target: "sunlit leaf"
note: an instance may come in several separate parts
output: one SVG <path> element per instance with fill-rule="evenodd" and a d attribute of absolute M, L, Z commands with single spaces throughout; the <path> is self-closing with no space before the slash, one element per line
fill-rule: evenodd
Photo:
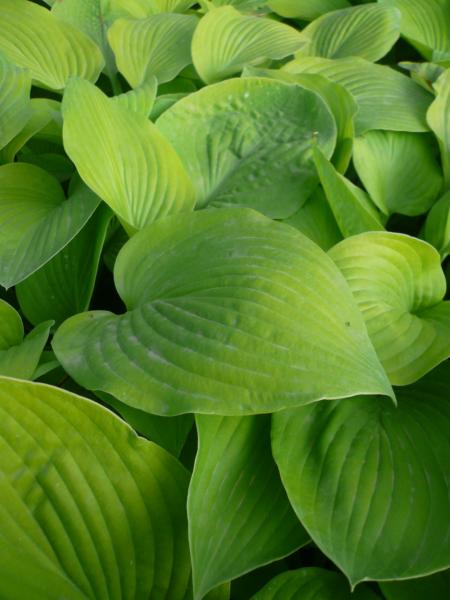
<path fill-rule="evenodd" d="M 361 315 L 342 276 L 323 251 L 291 227 L 274 222 L 253 211 L 241 209 L 223 209 L 193 212 L 159 221 L 134 236 L 121 251 L 115 265 L 115 283 L 129 311 L 120 317 L 104 311 L 94 311 L 72 317 L 59 328 L 53 343 L 55 353 L 69 374 L 85 388 L 107 392 L 133 407 L 163 415 L 191 412 L 234 415 L 268 412 L 317 400 L 361 393 L 392 394 L 389 385 L 367 336 Z"/>
<path fill-rule="evenodd" d="M 113 97 L 111 101 L 119 103 L 123 107 L 136 112 L 147 118 L 149 118 L 155 102 L 157 90 L 157 81 L 155 77 L 151 76 L 139 86 L 132 90 Z"/>
<path fill-rule="evenodd" d="M 269 0 L 268 5 L 273 11 L 284 17 L 293 18 L 298 18 L 306 20 L 312 20 L 328 12 L 348 7 L 350 3 L 346 0 Z"/>

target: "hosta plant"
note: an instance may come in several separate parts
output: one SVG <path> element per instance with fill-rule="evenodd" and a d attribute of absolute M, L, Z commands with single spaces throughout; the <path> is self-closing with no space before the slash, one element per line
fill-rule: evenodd
<path fill-rule="evenodd" d="M 447 600 L 450 588 L 450 308 L 447 292 L 450 246 L 450 0 L 32 0 L 0 0 L 0 600 Z"/>

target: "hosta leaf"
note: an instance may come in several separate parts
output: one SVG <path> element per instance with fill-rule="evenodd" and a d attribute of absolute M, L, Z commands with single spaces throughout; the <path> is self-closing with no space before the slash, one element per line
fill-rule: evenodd
<path fill-rule="evenodd" d="M 191 184 L 178 156 L 154 125 L 144 116 L 107 97 L 95 86 L 84 80 L 72 80 L 68 86 L 63 99 L 63 135 L 66 152 L 75 164 L 80 175 L 89 187 L 109 205 L 120 218 L 133 227 L 139 229 L 145 225 L 167 214 L 192 209 L 194 202 L 194 194 Z"/>
<path fill-rule="evenodd" d="M 317 177 L 312 160 L 312 146 L 315 139 L 327 157 L 331 155 L 335 146 L 336 130 L 333 118 L 322 99 L 315 93 L 297 86 L 265 78 L 249 77 L 227 81 L 207 87 L 179 101 L 162 115 L 157 122 L 157 126 L 173 145 L 183 162 L 196 188 L 198 206 L 202 207 L 211 202 L 222 205 L 232 204 L 254 208 L 274 218 L 285 218 L 297 211 L 317 186 Z"/>
<path fill-rule="evenodd" d="M 186 596 L 190 571 L 187 544 L 185 506 L 187 475 L 182 466 L 168 453 L 151 442 L 138 438 L 130 428 L 109 411 L 86 399 L 47 385 L 1 379 L 0 384 L 0 436 L 1 458 L 0 511 L 1 533 L 0 539 L 2 592 L 5 597 L 55 600 L 59 598 L 105 600 L 120 598 L 183 600 Z"/>
<path fill-rule="evenodd" d="M 6 162 L 13 162 L 15 157 L 22 147 L 35 135 L 40 132 L 52 123 L 62 131 L 62 120 L 60 112 L 60 103 L 54 100 L 43 98 L 32 98 L 28 104 L 28 111 L 29 117 L 23 128 L 17 134 L 3 149 L 0 156 Z"/>
<path fill-rule="evenodd" d="M 272 435 L 274 455 L 290 500 L 297 514 L 317 545 L 347 576 L 353 584 L 366 579 L 384 580 L 422 576 L 447 567 L 450 562 L 448 539 L 450 533 L 449 494 L 450 490 L 448 429 L 450 425 L 450 363 L 445 363 L 412 386 L 396 390 L 398 407 L 380 397 L 347 399 L 333 402 L 322 402 L 274 415 Z"/>
<path fill-rule="evenodd" d="M 0 284 L 7 287 L 17 284 L 45 264 L 71 240 L 85 224 L 98 205 L 99 199 L 83 186 L 79 185 L 68 201 L 66 201 L 61 187 L 53 177 L 38 167 L 21 163 L 13 163 L 0 167 Z"/>
<path fill-rule="evenodd" d="M 31 115 L 30 106 L 30 97 L 31 79 L 27 71 L 16 66 L 11 63 L 0 53 L 0 149 L 4 148 L 21 130 L 25 125 Z"/>
<path fill-rule="evenodd" d="M 112 21 L 118 16 L 125 15 L 140 19 L 143 19 L 151 15 L 159 13 L 180 12 L 184 12 L 191 6 L 195 4 L 195 0 L 108 0 L 108 10 Z"/>
<path fill-rule="evenodd" d="M 123 107 L 136 112 L 147 118 L 149 118 L 155 102 L 157 90 L 157 81 L 155 77 L 151 76 L 141 85 L 134 89 L 111 98 L 113 102 L 118 103 Z"/>
<path fill-rule="evenodd" d="M 425 114 L 432 98 L 425 90 L 405 75 L 392 69 L 388 66 L 373 64 L 359 57 L 338 59 L 334 60 L 316 57 L 304 57 L 290 62 L 283 69 L 292 73 L 314 73 L 325 76 L 346 88 L 353 96 L 358 106 L 358 111 L 355 118 L 356 134 L 360 135 L 370 129 L 384 129 L 398 131 L 424 132 L 428 130 L 425 118 Z"/>
<path fill-rule="evenodd" d="M 64 154 L 50 153 L 43 153 L 37 154 L 26 149 L 20 152 L 19 153 L 19 161 L 35 165 L 46 171 L 60 182 L 65 182 L 74 176 L 74 165 Z"/>
<path fill-rule="evenodd" d="M 16 65 L 29 69 L 31 76 L 37 83 L 59 91 L 64 88 L 69 77 L 75 75 L 94 81 L 98 78 L 104 63 L 99 47 L 87 36 L 67 23 L 58 21 L 47 9 L 27 0 L 0 0 L 0 12 L 2 16 L 2 26 L 0 30 L 0 50 Z"/>
<path fill-rule="evenodd" d="M 31 323 L 36 324 L 48 319 L 53 319 L 58 325 L 68 317 L 82 311 L 87 310 L 92 295 L 101 253 L 111 215 L 110 211 L 103 205 L 98 210 L 73 240 L 45 265 L 25 280 L 16 286 L 16 292 L 20 307 L 26 317 Z"/>
<path fill-rule="evenodd" d="M 411 580 L 392 582 L 385 582 L 380 584 L 384 597 L 388 600 L 422 600 L 426 598 L 437 600 L 443 600 L 447 597 L 450 586 L 450 571 L 446 570 L 424 578 L 416 578 Z"/>
<path fill-rule="evenodd" d="M 103 391 L 136 408 L 163 415 L 191 412 L 234 415 L 268 412 L 325 398 L 365 393 L 391 394 L 390 387 L 368 340 L 361 316 L 339 271 L 319 248 L 291 227 L 274 222 L 253 211 L 242 209 L 222 209 L 201 211 L 172 217 L 156 223 L 134 236 L 121 251 L 115 265 L 115 286 L 130 311 L 120 316 L 102 311 L 81 314 L 71 318 L 60 327 L 54 339 L 54 351 L 67 372 L 84 387 Z"/>
<path fill-rule="evenodd" d="M 293 74 L 286 71 L 248 67 L 244 71 L 243 76 L 256 76 L 269 77 L 300 86 L 315 92 L 324 100 L 334 117 L 337 129 L 336 146 L 333 154 L 332 161 L 340 172 L 344 173 L 347 169 L 351 158 L 354 133 L 354 117 L 357 111 L 357 106 L 351 94 L 342 86 L 322 76 L 313 74 Z"/>
<path fill-rule="evenodd" d="M 332 164 L 328 161 L 319 149 L 314 150 L 314 159 L 318 174 L 329 205 L 333 213 L 336 222 L 343 236 L 346 237 L 367 231 L 383 230 L 380 215 L 365 193 L 345 177 L 336 171 Z"/>
<path fill-rule="evenodd" d="M 198 21 L 196 16 L 166 13 L 162 13 L 143 19 L 120 18 L 113 23 L 108 32 L 108 38 L 114 52 L 118 69 L 133 88 L 140 85 L 151 76 L 155 76 L 159 83 L 170 81 L 185 67 L 191 63 L 191 57 L 190 50 L 193 33 Z"/>
<path fill-rule="evenodd" d="M 19 314 L 12 306 L 2 299 L 0 299 L 0 351 L 6 350 L 10 347 L 20 344 L 24 335 L 23 323 Z"/>
<path fill-rule="evenodd" d="M 148 413 L 131 407 L 108 394 L 100 392 L 96 392 L 99 398 L 106 404 L 114 408 L 114 410 L 122 416 L 126 422 L 130 425 L 140 434 L 157 444 L 161 446 L 178 458 L 194 423 L 193 415 L 187 414 L 171 417 L 165 417 Z"/>
<path fill-rule="evenodd" d="M 399 63 L 400 67 L 409 71 L 413 79 L 428 91 L 434 93 L 433 85 L 441 74 L 445 71 L 444 67 L 435 63 L 417 62 L 403 61 Z"/>
<path fill-rule="evenodd" d="M 304 44 L 298 31 L 289 26 L 270 19 L 249 15 L 243 15 L 231 6 L 223 6 L 210 11 L 202 18 L 195 31 L 192 42 L 192 56 L 194 65 L 201 78 L 207 83 L 219 81 L 234 74 L 239 73 L 246 64 L 259 64 L 266 58 L 279 59 L 291 55 Z"/>
<path fill-rule="evenodd" d="M 401 33 L 428 59 L 432 59 L 435 52 L 440 57 L 446 56 L 450 58 L 450 4 L 448 0 L 377 0 L 380 4 L 388 6 L 395 7 L 401 11 Z"/>
<path fill-rule="evenodd" d="M 413 216 L 427 212 L 436 200 L 442 187 L 442 177 L 440 169 L 433 155 L 428 136 L 424 134 L 384 131 L 370 131 L 354 140 L 353 161 L 359 177 L 374 202 L 381 211 L 387 215 L 397 213 Z"/>
<path fill-rule="evenodd" d="M 436 250 L 424 241 L 406 235 L 388 232 L 369 232 L 345 240 L 331 249 L 329 254 L 346 278 L 365 320 L 369 334 L 379 357 L 392 383 L 396 385 L 404 385 L 414 382 L 450 355 L 450 302 L 443 302 L 446 288 L 446 281 L 440 265 L 440 257 Z"/>
<path fill-rule="evenodd" d="M 367 587 L 360 586 L 352 594 L 348 581 L 339 573 L 325 570 L 320 568 L 310 567 L 283 573 L 271 580 L 268 584 L 252 597 L 252 600 L 297 600 L 301 597 L 301 600 L 380 600 L 378 596 Z"/>
<path fill-rule="evenodd" d="M 194 597 L 200 599 L 211 589 L 220 583 L 231 580 L 244 573 L 289 554 L 307 542 L 309 538 L 301 526 L 288 501 L 270 450 L 270 418 L 264 415 L 255 417 L 222 417 L 199 415 L 197 419 L 199 447 L 189 490 L 188 505 L 189 534 L 193 571 Z"/>
<path fill-rule="evenodd" d="M 324 194 L 325 193 L 319 188 L 296 213 L 283 222 L 294 227 L 313 241 L 326 251 L 337 243 L 342 240 L 342 235 L 337 223 Z"/>
<path fill-rule="evenodd" d="M 298 18 L 306 20 L 312 20 L 328 12 L 348 7 L 350 3 L 346 0 L 269 0 L 268 5 L 273 11 L 284 17 L 293 18 Z"/>
<path fill-rule="evenodd" d="M 299 51 L 299 55 L 320 56 L 328 58 L 339 58 L 353 56 L 359 56 L 370 61 L 377 61 L 387 53 L 398 39 L 400 32 L 400 12 L 396 9 L 372 3 L 342 9 L 328 13 L 316 19 L 302 31 L 302 37 L 307 44 Z"/>
<path fill-rule="evenodd" d="M 424 226 L 423 237 L 426 241 L 434 246 L 439 252 L 443 260 L 450 252 L 450 189 L 446 194 L 439 199 L 429 212 Z"/>
<path fill-rule="evenodd" d="M 441 151 L 441 157 L 445 180 L 446 189 L 450 189 L 450 69 L 447 69 L 438 79 L 434 86 L 437 93 L 437 97 L 430 106 L 427 115 L 428 124 L 435 134 L 438 140 Z"/>

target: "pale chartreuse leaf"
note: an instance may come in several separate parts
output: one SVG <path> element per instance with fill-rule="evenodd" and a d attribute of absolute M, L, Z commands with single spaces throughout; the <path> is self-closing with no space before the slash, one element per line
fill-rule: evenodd
<path fill-rule="evenodd" d="M 322 250 L 291 227 L 271 221 L 255 211 L 244 209 L 211 209 L 171 217 L 157 222 L 135 235 L 121 250 L 115 264 L 115 285 L 129 312 L 119 316 L 105 311 L 93 311 L 70 318 L 57 331 L 53 344 L 56 355 L 69 374 L 79 383 L 88 389 L 105 391 L 133 407 L 160 415 L 171 415 L 189 412 L 229 415 L 239 415 L 269 412 L 321 399 L 364 393 L 391 394 L 390 386 L 367 336 L 362 317 L 340 272 Z"/>
<path fill-rule="evenodd" d="M 382 6 L 375 3 L 371 3 L 346 8 L 328 13 L 316 19 L 302 31 L 302 37 L 306 44 L 296 56 L 319 56 L 329 58 L 338 58 L 358 56 L 370 61 L 376 61 L 383 57 L 392 47 L 400 35 L 400 12 L 395 8 Z"/>
<path fill-rule="evenodd" d="M 265 10 L 266 11 L 267 0 L 210 0 L 211 4 L 218 7 L 220 6 L 231 5 L 236 8 L 242 11 L 253 12 Z"/>
<path fill-rule="evenodd" d="M 139 86 L 151 76 L 155 76 L 160 84 L 172 80 L 185 67 L 191 63 L 191 40 L 198 21 L 196 16 L 167 13 L 162 13 L 143 19 L 120 18 L 115 21 L 108 31 L 108 38 L 114 53 L 118 69 L 133 88 Z"/>
<path fill-rule="evenodd" d="M 113 598 L 136 598 L 162 600 L 183 600 L 187 597 L 190 574 L 185 506 L 188 478 L 186 472 L 177 460 L 160 447 L 137 436 L 128 426 L 112 413 L 94 402 L 51 386 L 2 378 L 0 382 L 0 442 L 1 452 L 0 515 L 2 526 L 0 540 L 2 593 L 6 598 L 92 600 L 109 600 Z"/>
<path fill-rule="evenodd" d="M 450 355 L 450 301 L 443 301 L 446 289 L 445 277 L 441 268 L 439 254 L 433 247 L 422 240 L 401 234 L 389 232 L 369 232 L 344 240 L 330 250 L 329 254 L 345 277 L 365 320 L 369 335 L 390 380 L 395 385 L 406 385 L 417 380 Z"/>
<path fill-rule="evenodd" d="M 440 76 L 434 85 L 437 94 L 436 98 L 429 107 L 427 114 L 427 121 L 437 138 L 441 149 L 441 157 L 445 180 L 446 189 L 450 189 L 450 67 Z"/>
<path fill-rule="evenodd" d="M 422 214 L 428 211 L 436 200 L 442 188 L 443 182 L 441 171 L 430 147 L 430 140 L 427 134 L 385 131 L 369 131 L 354 140 L 353 162 L 358 175 L 373 201 L 382 212 L 387 215 L 398 213 L 410 216 Z"/>
<path fill-rule="evenodd" d="M 336 146 L 331 160 L 339 172 L 344 173 L 347 169 L 351 158 L 354 133 L 354 117 L 358 108 L 351 94 L 342 86 L 322 76 L 313 74 L 295 74 L 280 70 L 246 67 L 242 76 L 252 76 L 269 77 L 289 83 L 298 85 L 315 92 L 324 100 L 334 117 L 337 129 Z"/>
<path fill-rule="evenodd" d="M 139 19 L 143 19 L 149 16 L 160 13 L 183 12 L 195 4 L 195 0 L 109 0 L 107 5 L 109 18 L 112 22 L 116 18 L 122 16 L 128 16 Z"/>
<path fill-rule="evenodd" d="M 433 206 L 428 214 L 425 222 L 422 236 L 426 241 L 434 246 L 440 254 L 443 261 L 450 252 L 450 190 L 440 198 Z"/>
<path fill-rule="evenodd" d="M 88 36 L 66 23 L 58 21 L 47 9 L 27 0 L 0 0 L 0 10 L 2 21 L 0 32 L 0 49 L 12 62 L 21 67 L 29 69 L 30 74 L 37 84 L 56 90 L 62 90 L 70 76 L 79 76 L 93 81 L 97 79 L 104 64 L 100 49 Z"/>
<path fill-rule="evenodd" d="M 153 414 L 131 407 L 125 403 L 121 402 L 111 395 L 101 392 L 96 392 L 96 395 L 106 404 L 112 407 L 130 425 L 141 435 L 161 446 L 178 458 L 194 423 L 193 415 L 189 414 L 180 415 L 172 417 L 165 417 Z"/>
<path fill-rule="evenodd" d="M 348 7 L 350 3 L 346 0 L 268 0 L 268 6 L 275 12 L 284 17 L 293 18 L 298 18 L 310 21 L 328 12 Z"/>
<path fill-rule="evenodd" d="M 16 66 L 6 59 L 0 52 L 0 150 L 6 146 L 23 128 L 31 116 L 30 103 L 30 97 L 31 79 L 28 72 L 21 68 Z"/>
<path fill-rule="evenodd" d="M 36 324 L 48 319 L 53 319 L 57 325 L 74 314 L 87 310 L 93 291 L 99 263 L 101 251 L 104 243 L 107 229 L 111 217 L 111 213 L 104 204 L 97 211 L 78 234 L 55 256 L 41 268 L 15 287 L 20 307 L 24 315 L 31 323 Z"/>
<path fill-rule="evenodd" d="M 363 580 L 387 580 L 423 576 L 448 567 L 450 563 L 450 509 L 448 499 L 450 491 L 448 430 L 450 425 L 450 363 L 446 362 L 412 386 L 396 389 L 398 405 L 379 397 L 360 397 L 330 402 L 321 402 L 293 410 L 280 412 L 273 416 L 272 441 L 274 456 L 280 470 L 281 477 L 295 511 L 316 544 L 347 576 L 353 585 Z"/>
<path fill-rule="evenodd" d="M 363 600 L 380 600 L 378 596 L 367 586 L 359 586 L 353 593 L 350 589 L 349 583 L 342 574 L 315 567 L 310 567 L 283 573 L 275 577 L 253 596 L 251 600 Z"/>
<path fill-rule="evenodd" d="M 246 64 L 259 64 L 268 58 L 273 59 L 280 59 L 293 54 L 297 50 L 304 44 L 298 31 L 288 25 L 269 19 L 241 13 L 231 6 L 223 6 L 210 11 L 202 18 L 195 31 L 192 42 L 192 55 L 193 63 L 200 77 L 207 83 L 217 82 L 241 71 Z"/>
<path fill-rule="evenodd" d="M 108 10 L 108 4 L 109 0 L 65 0 L 63 1 L 57 1 L 52 8 L 52 14 L 59 20 L 67 23 L 78 29 L 91 38 L 97 46 L 101 49 L 106 65 L 106 70 L 110 76 L 116 71 L 114 62 L 114 58 L 106 36 L 106 22 Z"/>
<path fill-rule="evenodd" d="M 132 227 L 138 229 L 165 215 L 192 209 L 195 201 L 192 185 L 180 160 L 169 143 L 155 126 L 143 115 L 129 109 L 121 103 L 106 97 L 98 88 L 86 81 L 75 79 L 69 83 L 63 98 L 63 136 L 65 150 L 76 166 L 81 177 L 90 188 L 111 207 L 118 216 Z"/>
<path fill-rule="evenodd" d="M 270 417 L 264 415 L 253 417 L 222 417 L 201 415 L 196 417 L 199 445 L 188 495 L 188 509 L 189 535 L 193 574 L 194 599 L 201 599 L 210 590 L 219 584 L 233 579 L 260 566 L 290 554 L 309 540 L 309 536 L 305 533 L 289 503 L 270 450 Z"/>
<path fill-rule="evenodd" d="M 383 582 L 379 584 L 386 600 L 422 600 L 426 599 L 435 600 L 446 600 L 450 586 L 450 570 L 445 570 L 424 578 L 416 578 L 404 581 L 388 582 Z"/>
<path fill-rule="evenodd" d="M 88 220 L 98 205 L 99 199 L 81 184 L 69 199 L 65 200 L 63 191 L 58 181 L 45 171 L 33 165 L 21 163 L 12 163 L 0 167 L 0 284 L 7 288 L 20 282 L 45 264 L 73 238 Z"/>
<path fill-rule="evenodd" d="M 282 69 L 292 73 L 314 73 L 325 76 L 346 88 L 353 96 L 358 106 L 358 111 L 355 118 L 356 134 L 360 135 L 369 129 L 381 129 L 418 132 L 428 131 L 425 114 L 433 97 L 407 76 L 385 65 L 373 64 L 359 57 L 345 58 L 335 60 L 317 57 L 302 57 L 286 64 Z"/>
<path fill-rule="evenodd" d="M 134 111 L 142 115 L 147 118 L 149 118 L 155 102 L 157 90 L 157 81 L 155 77 L 151 76 L 139 86 L 132 90 L 113 97 L 111 101 L 118 103 L 123 107 Z"/>
<path fill-rule="evenodd" d="M 446 0 L 377 0 L 382 5 L 398 8 L 401 12 L 401 34 L 406 37 L 429 61 L 436 56 L 440 58 L 450 58 L 450 2 Z"/>
<path fill-rule="evenodd" d="M 382 219 L 381 215 L 363 190 L 339 173 L 317 147 L 314 151 L 314 160 L 321 183 L 335 220 L 343 237 L 352 236 L 367 231 L 383 230 Z"/>
<path fill-rule="evenodd" d="M 198 208 L 211 203 L 252 207 L 274 218 L 286 218 L 298 210 L 317 186 L 317 177 L 312 160 L 312 145 L 316 142 L 328 158 L 335 148 L 336 128 L 333 118 L 324 101 L 316 93 L 298 86 L 266 78 L 250 77 L 230 80 L 209 86 L 182 99 L 163 113 L 157 122 L 157 127 L 172 144 L 183 162 L 195 186 Z"/>
<path fill-rule="evenodd" d="M 20 131 L 1 151 L 0 156 L 5 162 L 13 162 L 17 154 L 20 150 L 32 137 L 46 128 L 49 124 L 53 123 L 59 132 L 62 132 L 62 120 L 60 112 L 60 103 L 54 100 L 43 98 L 34 98 L 29 101 L 28 108 L 29 118 Z M 62 135 L 59 135 L 60 140 Z"/>
<path fill-rule="evenodd" d="M 322 189 L 319 188 L 296 213 L 283 222 L 292 226 L 308 237 L 326 251 L 343 239 L 343 237 L 329 204 Z"/>

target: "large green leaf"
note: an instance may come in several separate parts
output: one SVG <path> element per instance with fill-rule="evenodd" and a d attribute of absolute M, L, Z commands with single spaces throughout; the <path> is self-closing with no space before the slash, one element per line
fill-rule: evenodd
<path fill-rule="evenodd" d="M 135 87 L 141 84 L 150 76 L 155 76 L 160 84 L 172 80 L 185 67 L 191 63 L 191 54 L 190 50 L 192 37 L 198 20 L 195 16 L 166 13 L 162 13 L 143 19 L 120 18 L 114 22 L 108 32 L 108 38 L 115 55 L 117 65 L 119 70 L 131 86 Z"/>
<path fill-rule="evenodd" d="M 350 3 L 346 0 L 269 0 L 268 5 L 273 11 L 284 17 L 293 18 L 298 18 L 306 20 L 312 20 L 328 12 L 348 7 Z"/>
<path fill-rule="evenodd" d="M 370 129 L 384 129 L 396 131 L 404 131 L 421 132 L 429 130 L 424 116 L 433 97 L 411 79 L 399 72 L 384 65 L 373 64 L 359 57 L 345 58 L 335 60 L 316 57 L 304 57 L 287 63 L 283 69 L 292 73 L 314 73 L 325 76 L 346 88 L 353 96 L 358 106 L 358 111 L 355 118 L 356 134 L 360 135 Z"/>
<path fill-rule="evenodd" d="M 210 11 L 202 18 L 195 31 L 192 42 L 192 57 L 195 68 L 203 80 L 207 83 L 217 82 L 241 71 L 246 64 L 259 64 L 268 58 L 279 59 L 291 55 L 304 44 L 300 34 L 297 30 L 289 26 L 270 19 L 249 15 L 242 14 L 231 6 L 223 6 Z"/>
<path fill-rule="evenodd" d="M 401 33 L 428 59 L 437 59 L 450 58 L 450 0 L 378 0 L 379 4 L 398 8 L 401 12 Z"/>
<path fill-rule="evenodd" d="M 290 500 L 301 521 L 319 547 L 347 576 L 353 585 L 365 579 L 385 580 L 423 576 L 448 567 L 450 563 L 450 509 L 448 500 L 450 491 L 448 430 L 450 426 L 450 363 L 446 362 L 413 386 L 396 389 L 398 407 L 379 397 L 346 399 L 333 402 L 321 402 L 274 415 L 272 435 L 274 455 Z"/>
<path fill-rule="evenodd" d="M 0 284 L 7 288 L 23 280 L 45 264 L 71 240 L 85 224 L 98 206 L 99 199 L 82 185 L 77 186 L 69 200 L 65 200 L 63 191 L 57 180 L 39 167 L 22 163 L 12 163 L 0 167 Z"/>
<path fill-rule="evenodd" d="M 328 58 L 339 58 L 353 56 L 358 56 L 370 61 L 376 61 L 383 57 L 391 48 L 397 40 L 400 34 L 400 12 L 396 9 L 372 3 L 365 5 L 360 5 L 330 12 L 316 19 L 302 31 L 302 37 L 306 44 L 299 52 L 298 56 L 320 56 Z"/>
<path fill-rule="evenodd" d="M 253 596 L 251 600 L 300 600 L 345 600 L 380 600 L 378 596 L 367 587 L 359 586 L 355 592 L 351 593 L 349 585 L 344 576 L 339 573 L 319 568 L 311 567 L 282 573 L 273 579 L 257 593 Z"/>
<path fill-rule="evenodd" d="M 172 217 L 153 224 L 132 238 L 121 251 L 115 265 L 116 286 L 129 311 L 120 317 L 104 311 L 89 312 L 72 317 L 59 328 L 53 342 L 55 353 L 69 374 L 87 389 L 101 390 L 136 408 L 163 415 L 191 412 L 230 415 L 240 415 L 274 411 L 324 398 L 333 398 L 360 393 L 391 394 L 390 386 L 368 339 L 361 315 L 342 276 L 331 260 L 314 244 L 291 227 L 274 222 L 253 211 L 242 209 L 211 209 Z"/>
<path fill-rule="evenodd" d="M 385 131 L 370 131 L 354 140 L 353 160 L 358 175 L 373 201 L 385 215 L 396 213 L 412 216 L 427 212 L 436 200 L 442 188 L 443 181 L 440 169 L 434 157 L 427 134 Z"/>
<path fill-rule="evenodd" d="M 0 379 L 0 462 L 2 474 L 0 486 L 0 552 L 2 556 L 0 571 L 2 595 L 6 598 L 93 600 L 109 600 L 113 598 L 184 600 L 188 588 L 190 571 L 185 508 L 187 474 L 181 465 L 168 453 L 151 442 L 138 438 L 130 428 L 109 411 L 86 399 L 47 385 Z"/>
<path fill-rule="evenodd" d="M 50 329 L 53 321 L 49 321 L 40 325 L 33 330 L 24 338 L 24 331 L 22 321 L 16 310 L 2 299 L 0 299 L 0 375 L 28 379 L 32 378 L 40 359 L 43 350 L 48 338 Z"/>
<path fill-rule="evenodd" d="M 344 237 L 355 235 L 367 231 L 384 230 L 380 215 L 370 200 L 364 192 L 341 174 L 337 172 L 333 166 L 318 148 L 314 150 L 314 159 L 318 174 L 328 202 L 340 231 Z"/>
<path fill-rule="evenodd" d="M 155 220 L 170 213 L 191 210 L 194 204 L 194 193 L 189 179 L 178 156 L 168 142 L 146 117 L 105 96 L 98 88 L 86 81 L 77 79 L 71 81 L 66 90 L 63 100 L 63 135 L 66 152 L 75 164 L 80 175 L 89 187 L 109 205 L 123 221 L 138 229 Z"/>
<path fill-rule="evenodd" d="M 365 320 L 369 335 L 391 382 L 396 385 L 404 385 L 414 382 L 450 355 L 450 301 L 443 301 L 446 288 L 445 276 L 441 268 L 439 254 L 433 247 L 421 240 L 406 235 L 388 232 L 370 232 L 346 239 L 331 249 L 329 254 L 346 278 Z"/>
<path fill-rule="evenodd" d="M 340 229 L 327 201 L 323 190 L 319 188 L 296 213 L 283 222 L 294 227 L 313 241 L 326 251 L 343 239 Z"/>
<path fill-rule="evenodd" d="M 417 578 L 405 581 L 389 582 L 385 582 L 380 585 L 384 596 L 388 600 L 423 600 L 428 598 L 430 600 L 446 600 L 450 586 L 450 570 L 445 570 L 424 578 Z"/>
<path fill-rule="evenodd" d="M 270 418 L 266 416 L 246 417 L 221 417 L 201 415 L 197 417 L 199 447 L 189 490 L 188 506 L 189 533 L 193 572 L 194 598 L 201 599 L 211 589 L 217 585 L 291 553 L 310 539 L 300 524 L 288 501 L 270 450 Z"/>
<path fill-rule="evenodd" d="M 226 81 L 205 88 L 184 98 L 163 113 L 156 125 L 173 145 L 183 161 L 196 189 L 198 206 L 202 207 L 211 202 L 222 205 L 232 204 L 254 208 L 273 218 L 285 218 L 296 212 L 317 186 L 317 177 L 312 160 L 312 148 L 314 141 L 328 157 L 333 153 L 336 136 L 335 123 L 323 100 L 314 92 L 300 87 L 266 78 L 250 77 Z"/>
<path fill-rule="evenodd" d="M 110 211 L 103 205 L 68 245 L 40 269 L 16 286 L 16 292 L 20 307 L 26 317 L 31 323 L 36 324 L 48 319 L 53 319 L 58 325 L 67 318 L 82 311 L 87 310 L 92 295 L 101 253 L 111 215 Z"/>
<path fill-rule="evenodd" d="M 10 63 L 0 52 L 0 149 L 4 148 L 21 130 L 25 125 L 31 115 L 30 104 L 30 97 L 31 79 L 27 71 Z"/>
<path fill-rule="evenodd" d="M 441 157 L 445 180 L 446 189 L 450 189 L 450 67 L 440 76 L 434 86 L 437 93 L 437 97 L 430 106 L 427 115 L 428 124 L 435 134 L 438 140 L 441 151 Z"/>
<path fill-rule="evenodd" d="M 428 214 L 425 222 L 422 236 L 426 241 L 434 246 L 439 252 L 443 260 L 450 252 L 450 190 L 440 198 L 432 208 Z"/>
<path fill-rule="evenodd" d="M 58 21 L 47 9 L 27 0 L 0 0 L 0 11 L 2 18 L 2 25 L 0 29 L 0 50 L 16 65 L 29 69 L 31 76 L 38 84 L 57 90 L 63 89 L 70 76 L 79 76 L 93 81 L 97 79 L 104 64 L 100 49 L 89 37 L 67 23 Z"/>

